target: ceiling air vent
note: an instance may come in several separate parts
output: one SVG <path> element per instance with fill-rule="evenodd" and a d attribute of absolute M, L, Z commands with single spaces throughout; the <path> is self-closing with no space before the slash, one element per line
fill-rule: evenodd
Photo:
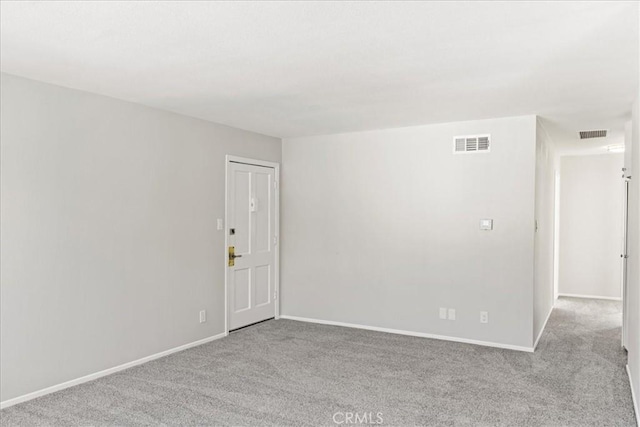
<path fill-rule="evenodd" d="M 588 131 L 580 131 L 579 133 L 580 139 L 601 138 L 606 137 L 607 135 L 607 130 L 592 130 Z"/>
<path fill-rule="evenodd" d="M 490 135 L 473 135 L 471 136 L 460 136 L 454 137 L 454 153 L 467 153 L 490 152 Z"/>

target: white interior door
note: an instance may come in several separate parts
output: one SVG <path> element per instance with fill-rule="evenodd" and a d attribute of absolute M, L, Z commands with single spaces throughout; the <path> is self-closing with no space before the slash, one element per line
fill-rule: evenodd
<path fill-rule="evenodd" d="M 229 331 L 274 317 L 276 313 L 276 237 L 275 168 L 230 162 L 227 169 L 227 230 L 228 235 L 227 262 L 227 307 Z"/>
<path fill-rule="evenodd" d="M 628 205 L 629 181 L 625 178 L 624 185 L 624 199 L 623 212 L 623 237 L 621 259 L 622 263 L 621 267 L 622 271 L 622 306 L 623 310 L 622 323 L 622 347 L 625 349 L 628 341 L 627 332 L 628 319 L 627 300 L 627 287 L 628 252 Z"/>

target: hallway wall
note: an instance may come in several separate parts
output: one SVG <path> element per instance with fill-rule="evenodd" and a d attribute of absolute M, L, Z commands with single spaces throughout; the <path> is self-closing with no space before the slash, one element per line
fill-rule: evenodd
<path fill-rule="evenodd" d="M 629 227 L 628 231 L 629 245 L 628 252 L 629 256 L 628 263 L 627 296 L 626 306 L 628 310 L 628 329 L 627 333 L 628 367 L 632 390 L 635 394 L 635 406 L 637 422 L 640 422 L 640 177 L 638 173 L 640 169 L 640 74 L 638 74 L 638 83 L 635 102 L 632 111 L 631 141 L 627 141 L 627 149 L 632 148 L 625 160 L 625 167 L 631 167 L 631 176 L 629 194 Z M 640 22 L 640 8 L 638 8 L 638 22 Z M 638 58 L 640 58 L 640 42 L 638 48 Z M 640 40 L 640 25 L 638 31 L 638 40 Z"/>
<path fill-rule="evenodd" d="M 635 393 L 636 416 L 640 418 L 640 298 L 640 177 L 637 172 L 640 171 L 640 93 L 633 106 L 632 147 L 631 160 L 633 175 L 630 182 L 629 211 L 629 246 L 627 298 L 628 320 L 627 344 L 629 373 L 631 380 L 631 386 Z"/>
<path fill-rule="evenodd" d="M 555 213 L 554 209 L 555 203 L 555 173 L 559 166 L 559 157 L 555 152 L 553 142 L 538 117 L 536 128 L 536 178 L 535 201 L 535 216 L 536 226 L 534 242 L 535 247 L 534 258 L 533 316 L 533 336 L 537 343 L 554 303 L 554 227 Z"/>

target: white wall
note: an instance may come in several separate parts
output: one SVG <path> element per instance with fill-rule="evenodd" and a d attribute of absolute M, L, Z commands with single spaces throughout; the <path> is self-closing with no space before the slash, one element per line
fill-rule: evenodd
<path fill-rule="evenodd" d="M 282 219 L 282 313 L 286 315 L 388 328 L 527 347 L 532 347 L 536 117 L 526 116 L 509 118 L 283 140 Z M 453 136 L 489 132 L 492 137 L 491 153 L 453 155 Z M 457 321 L 439 320 L 439 307 L 456 308 Z M 495 229 L 489 232 L 478 230 L 481 217 L 495 219 Z M 489 311 L 490 322 L 484 325 L 479 322 L 479 311 Z"/>
<path fill-rule="evenodd" d="M 635 401 L 636 417 L 640 421 L 640 177 L 638 173 L 640 169 L 640 74 L 638 80 L 638 95 L 632 108 L 632 118 L 631 155 L 625 160 L 631 162 L 631 171 L 632 175 L 629 192 L 629 246 L 627 298 L 627 306 L 629 314 L 627 351 L 628 349 L 628 365 L 632 388 L 635 394 Z M 640 21 L 640 8 L 637 15 Z M 638 36 L 640 40 L 640 27 Z M 640 48 L 638 54 L 640 58 Z"/>
<path fill-rule="evenodd" d="M 621 264 L 620 255 L 623 238 L 622 231 L 624 183 L 622 176 L 624 154 L 603 154 L 580 156 L 561 156 L 560 238 L 559 277 L 559 294 L 569 294 L 621 298 Z"/>
<path fill-rule="evenodd" d="M 627 343 L 628 357 L 628 364 L 632 388 L 635 393 L 636 416 L 640 417 L 638 410 L 640 406 L 640 177 L 637 172 L 640 171 L 640 93 L 633 106 L 632 147 L 632 158 L 628 159 L 632 162 L 632 177 L 630 181 L 629 196 L 628 259 L 627 299 L 628 319 Z"/>
<path fill-rule="evenodd" d="M 555 173 L 558 168 L 558 157 L 555 153 L 553 142 L 538 119 L 536 130 L 536 179 L 535 202 L 535 217 L 537 225 L 535 237 L 533 314 L 533 335 L 535 339 L 540 336 L 546 321 L 552 309 L 554 301 L 554 238 L 555 218 L 554 214 L 555 200 Z"/>
<path fill-rule="evenodd" d="M 281 140 L 100 96 L 49 85 L 3 74 L 1 78 L 1 265 L 1 401 L 224 332 L 224 232 L 216 230 L 216 218 L 224 218 L 225 153 L 280 162 Z M 199 325 L 198 311 L 208 310 L 208 322 Z"/>

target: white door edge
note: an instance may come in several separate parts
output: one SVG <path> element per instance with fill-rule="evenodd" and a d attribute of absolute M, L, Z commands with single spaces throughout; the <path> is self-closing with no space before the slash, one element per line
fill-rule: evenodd
<path fill-rule="evenodd" d="M 229 267 L 227 266 L 228 256 L 227 252 L 229 235 L 227 225 L 229 223 L 228 204 L 228 171 L 230 163 L 238 163 L 273 168 L 274 172 L 276 186 L 275 191 L 275 236 L 277 236 L 277 243 L 275 249 L 275 289 L 277 297 L 275 303 L 275 320 L 280 318 L 280 251 L 280 163 L 231 155 L 225 155 L 225 191 L 224 240 L 223 257 L 224 279 L 224 333 L 226 337 L 229 333 L 229 310 L 228 271 Z"/>

